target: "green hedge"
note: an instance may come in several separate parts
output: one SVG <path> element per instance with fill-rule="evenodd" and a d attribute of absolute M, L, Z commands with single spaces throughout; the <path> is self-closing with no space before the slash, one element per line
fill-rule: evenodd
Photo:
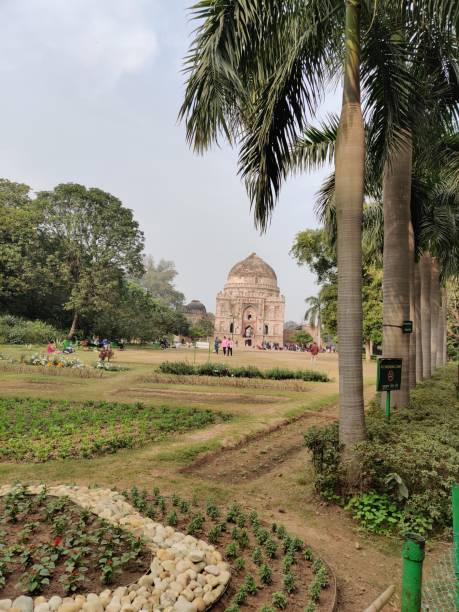
<path fill-rule="evenodd" d="M 58 338 L 62 338 L 65 334 L 51 325 L 39 320 L 32 321 L 11 315 L 0 315 L 0 343 L 5 344 L 42 344 L 46 343 L 50 340 L 54 341 Z"/>
<path fill-rule="evenodd" d="M 159 370 L 163 373 L 167 374 L 208 376 L 225 377 L 248 378 L 255 378 L 279 380 L 297 380 L 323 382 L 329 382 L 328 376 L 324 373 L 311 370 L 292 370 L 281 368 L 274 368 L 269 370 L 263 371 L 253 366 L 232 367 L 223 363 L 214 363 L 210 362 L 194 365 L 187 362 L 174 361 L 172 362 L 162 362 L 159 366 Z"/>
<path fill-rule="evenodd" d="M 451 525 L 451 487 L 459 478 L 459 402 L 455 385 L 458 366 L 452 365 L 437 371 L 431 379 L 420 384 L 412 391 L 410 407 L 392 411 L 390 424 L 385 421 L 384 412 L 376 398 L 366 416 L 368 440 L 356 446 L 361 467 L 361 494 L 353 497 L 348 507 L 357 519 L 366 527 L 373 531 L 382 532 L 395 528 L 399 530 L 414 529 L 419 532 L 443 529 Z M 347 501 L 339 464 L 338 428 L 336 424 L 325 429 L 313 428 L 305 435 L 306 446 L 312 451 L 315 470 L 315 482 L 317 490 L 328 499 Z"/>

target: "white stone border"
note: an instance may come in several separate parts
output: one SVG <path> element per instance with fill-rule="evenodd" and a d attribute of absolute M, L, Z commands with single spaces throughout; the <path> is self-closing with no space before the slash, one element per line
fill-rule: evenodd
<path fill-rule="evenodd" d="M 202 540 L 186 535 L 140 515 L 124 498 L 120 493 L 111 490 L 76 486 L 61 485 L 47 488 L 49 496 L 66 496 L 77 505 L 88 509 L 101 518 L 120 526 L 137 536 L 141 536 L 153 555 L 149 573 L 143 576 L 135 583 L 126 587 L 119 587 L 113 590 L 107 589 L 98 594 L 92 593 L 63 598 L 54 595 L 49 600 L 44 597 L 34 598 L 21 596 L 12 601 L 8 599 L 0 600 L 0 611 L 19 612 L 104 612 L 202 612 L 214 604 L 223 594 L 230 580 L 230 568 L 215 547 Z M 39 494 L 45 485 L 26 486 L 27 493 Z M 14 490 L 14 485 L 0 486 L 0 497 Z"/>

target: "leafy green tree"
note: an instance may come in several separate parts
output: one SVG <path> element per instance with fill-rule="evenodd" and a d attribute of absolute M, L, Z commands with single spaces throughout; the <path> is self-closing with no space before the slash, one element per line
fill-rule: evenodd
<path fill-rule="evenodd" d="M 140 276 L 143 271 L 142 261 L 143 235 L 133 217 L 132 211 L 124 207 L 119 199 L 97 188 L 88 189 L 81 185 L 69 183 L 59 185 L 52 191 L 40 192 L 37 197 L 37 202 L 42 218 L 38 228 L 52 246 L 52 253 L 48 258 L 55 266 L 56 274 L 68 292 L 64 308 L 72 313 L 72 321 L 69 332 L 69 336 L 73 335 L 77 328 L 79 317 L 88 317 L 104 311 L 111 299 L 111 295 L 117 292 L 124 278 L 128 276 Z"/>
<path fill-rule="evenodd" d="M 169 306 L 177 308 L 183 305 L 184 301 L 184 295 L 175 289 L 174 283 L 177 273 L 174 262 L 161 259 L 156 265 L 152 256 L 148 255 L 144 257 L 144 265 L 145 271 L 140 280 L 140 284 L 151 293 L 153 297 L 159 299 Z"/>
<path fill-rule="evenodd" d="M 301 346 L 304 347 L 308 344 L 312 342 L 313 340 L 312 336 L 309 333 L 304 330 L 299 330 L 294 333 L 292 337 L 292 341 Z"/>
<path fill-rule="evenodd" d="M 87 333 L 110 337 L 143 342 L 159 340 L 164 337 L 182 332 L 188 329 L 182 314 L 166 305 L 160 300 L 154 298 L 148 291 L 131 281 L 132 282 L 123 282 L 119 295 L 113 294 L 113 299 L 106 309 L 92 317 L 87 323 L 82 318 L 82 323 L 86 328 Z"/>
<path fill-rule="evenodd" d="M 0 179 L 0 307 L 2 311 L 23 316 L 30 319 L 42 318 L 62 326 L 60 290 L 54 267 L 48 262 L 49 248 L 47 241 L 38 228 L 43 216 L 30 195 L 30 189 L 27 185 L 11 182 L 5 179 Z"/>

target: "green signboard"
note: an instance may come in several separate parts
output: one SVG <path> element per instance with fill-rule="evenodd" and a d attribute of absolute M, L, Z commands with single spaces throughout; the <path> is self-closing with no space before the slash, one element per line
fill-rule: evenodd
<path fill-rule="evenodd" d="M 402 329 L 403 333 L 412 333 L 413 331 L 413 322 L 410 320 L 407 320 L 403 321 Z"/>
<path fill-rule="evenodd" d="M 399 390 L 401 386 L 402 363 L 402 359 L 396 358 L 378 358 L 377 377 L 377 391 L 392 391 Z"/>

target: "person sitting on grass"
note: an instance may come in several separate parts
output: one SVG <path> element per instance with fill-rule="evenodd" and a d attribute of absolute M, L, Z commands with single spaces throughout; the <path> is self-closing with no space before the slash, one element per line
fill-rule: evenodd
<path fill-rule="evenodd" d="M 57 352 L 56 349 L 54 342 L 50 340 L 48 343 L 47 348 L 47 352 L 48 354 L 52 354 Z"/>
<path fill-rule="evenodd" d="M 63 346 L 64 348 L 63 353 L 66 354 L 74 353 L 75 351 L 72 339 L 71 338 L 67 338 L 64 342 Z"/>

